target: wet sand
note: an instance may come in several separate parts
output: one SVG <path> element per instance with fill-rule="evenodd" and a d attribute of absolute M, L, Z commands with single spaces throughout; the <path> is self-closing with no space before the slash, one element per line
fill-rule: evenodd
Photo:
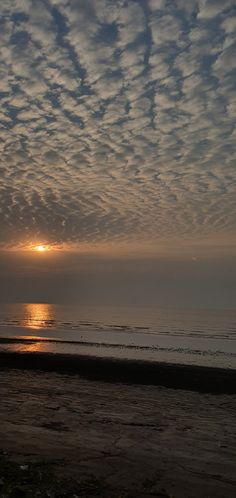
<path fill-rule="evenodd" d="M 173 363 L 165 363 L 150 361 L 118 359 L 119 358 L 106 358 L 82 355 L 62 354 L 31 352 L 0 352 L 0 366 L 8 368 L 25 368 L 33 370 L 53 371 L 61 373 L 78 374 L 83 377 L 90 380 L 103 380 L 107 382 L 124 382 L 130 384 L 157 385 L 177 389 L 184 389 L 202 392 L 232 394 L 236 394 L 236 369 L 215 368 L 206 366 L 188 365 L 181 365 Z"/>
<path fill-rule="evenodd" d="M 236 395 L 223 393 L 222 388 L 217 394 L 197 392 L 196 385 L 194 390 L 168 388 L 157 385 L 133 383 L 126 370 L 126 382 L 114 382 L 114 375 L 109 381 L 85 378 L 74 371 L 72 375 L 61 369 L 61 373 L 51 371 L 33 370 L 32 365 L 30 370 L 13 369 L 13 358 L 8 356 L 8 367 L 1 357 L 0 410 L 0 447 L 9 459 L 23 464 L 31 462 L 53 462 L 58 475 L 76 479 L 83 479 L 89 476 L 105 480 L 111 487 L 111 496 L 123 496 L 189 498 L 234 498 L 236 490 Z M 172 370 L 172 385 L 174 376 Z"/>

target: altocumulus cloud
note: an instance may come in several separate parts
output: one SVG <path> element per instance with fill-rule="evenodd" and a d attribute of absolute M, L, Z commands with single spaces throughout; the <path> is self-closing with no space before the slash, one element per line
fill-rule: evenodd
<path fill-rule="evenodd" d="M 0 145 L 1 149 L 0 164 L 0 234 L 2 246 L 31 240 L 33 236 L 57 243 L 94 242 L 116 240 L 138 240 L 146 237 L 154 241 L 174 237 L 234 234 L 236 226 L 235 174 L 235 119 L 236 9 L 234 0 L 32 0 L 1 0 L 0 29 Z"/>

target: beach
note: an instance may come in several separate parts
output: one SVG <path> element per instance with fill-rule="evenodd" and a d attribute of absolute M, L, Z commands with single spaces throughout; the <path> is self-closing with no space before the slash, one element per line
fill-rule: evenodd
<path fill-rule="evenodd" d="M 230 0 L 4 0 L 0 2 L 0 101 L 0 448 L 0 498 L 236 498 L 236 186 L 235 79 L 236 3 Z"/>
<path fill-rule="evenodd" d="M 193 368 L 183 371 L 181 366 L 174 371 L 166 365 L 164 369 L 157 366 L 155 381 L 149 382 L 153 371 L 148 374 L 146 381 L 141 381 L 138 371 L 145 372 L 145 365 L 139 365 L 135 372 L 134 365 L 129 363 L 129 368 L 115 362 L 103 365 L 94 359 L 94 375 L 87 376 L 85 365 L 80 371 L 66 369 L 66 358 L 54 358 L 54 364 L 44 357 L 36 359 L 34 368 L 29 356 L 28 365 L 24 355 L 12 355 L 1 353 L 0 414 L 0 448 L 5 459 L 24 469 L 33 464 L 52 465 L 57 479 L 79 480 L 94 479 L 106 484 L 107 488 L 91 488 L 80 496 L 149 497 L 154 496 L 170 498 L 234 498 L 236 488 L 236 420 L 235 371 L 206 370 Z M 124 375 L 118 382 L 118 373 L 124 369 Z M 91 372 L 91 362 L 86 370 Z M 216 383 L 212 382 L 215 373 Z"/>

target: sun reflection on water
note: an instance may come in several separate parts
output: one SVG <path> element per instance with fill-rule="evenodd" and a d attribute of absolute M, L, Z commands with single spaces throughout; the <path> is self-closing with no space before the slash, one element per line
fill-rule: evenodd
<path fill-rule="evenodd" d="M 25 313 L 24 326 L 33 329 L 39 329 L 52 326 L 55 318 L 54 316 L 53 307 L 51 304 L 25 304 L 24 315 Z"/>

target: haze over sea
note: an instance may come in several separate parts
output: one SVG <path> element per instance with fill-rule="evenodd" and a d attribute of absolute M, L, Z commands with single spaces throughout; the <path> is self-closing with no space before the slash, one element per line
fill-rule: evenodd
<path fill-rule="evenodd" d="M 149 307 L 131 307 L 77 306 L 29 303 L 23 304 L 1 304 L 0 309 L 0 351 L 35 352 L 44 352 L 91 355 L 95 356 L 162 361 L 170 363 L 205 365 L 226 368 L 236 368 L 236 310 L 192 309 L 184 309 Z"/>

